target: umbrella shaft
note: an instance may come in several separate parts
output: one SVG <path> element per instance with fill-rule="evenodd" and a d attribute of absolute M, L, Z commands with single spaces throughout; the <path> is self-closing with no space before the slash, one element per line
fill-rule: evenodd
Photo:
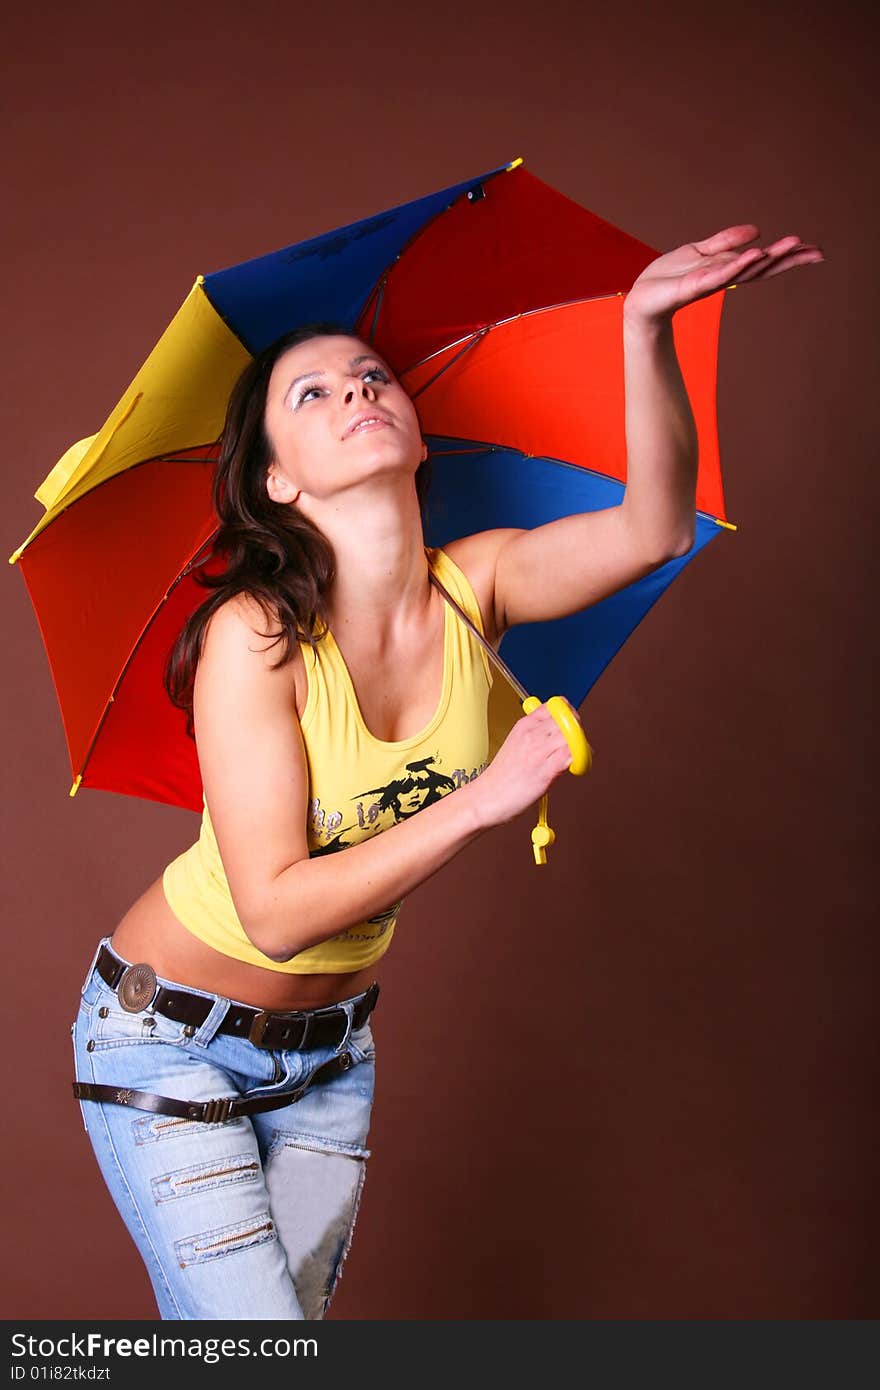
<path fill-rule="evenodd" d="M 490 658 L 503 673 L 522 699 L 527 699 L 529 694 L 497 652 L 486 640 L 475 625 L 430 569 L 429 577 L 445 598 L 456 611 L 462 620 L 485 650 Z"/>

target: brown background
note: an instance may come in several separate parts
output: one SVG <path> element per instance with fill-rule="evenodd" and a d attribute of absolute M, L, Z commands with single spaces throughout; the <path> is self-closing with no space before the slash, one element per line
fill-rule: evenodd
<path fill-rule="evenodd" d="M 876 938 L 869 921 L 870 735 L 865 630 L 874 445 L 876 226 L 866 202 L 876 138 L 869 43 L 856 7 L 563 4 L 235 4 L 220 0 L 177 7 L 48 6 L 4 20 L 4 556 L 26 537 L 41 512 L 31 494 L 66 447 L 101 424 L 200 272 L 208 272 L 406 201 L 522 155 L 533 174 L 663 250 L 745 220 L 759 225 L 764 243 L 792 231 L 823 246 L 827 262 L 730 293 L 722 320 L 718 406 L 729 517 L 739 525 L 698 557 L 643 623 L 587 699 L 581 715 L 597 756 L 589 778 L 559 782 L 550 800 L 558 841 L 546 871 L 530 863 L 528 816 L 483 839 L 410 897 L 382 975 L 372 1156 L 354 1244 L 330 1316 L 343 1319 L 864 1318 L 877 1316 Z M 94 943 L 198 830 L 193 814 L 88 789 L 69 799 L 70 770 L 50 674 L 23 581 L 11 566 L 2 593 L 7 656 L 4 702 L 5 1190 L 3 1307 L 8 1318 L 154 1318 L 149 1281 L 97 1173 L 71 1094 L 69 1024 Z"/>

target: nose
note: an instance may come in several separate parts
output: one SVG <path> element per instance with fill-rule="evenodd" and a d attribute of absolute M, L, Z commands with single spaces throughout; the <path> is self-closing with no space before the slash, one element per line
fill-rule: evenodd
<path fill-rule="evenodd" d="M 367 399 L 371 399 L 375 398 L 375 390 L 371 384 L 356 377 L 352 377 L 343 389 L 343 400 L 348 405 L 352 399 L 357 397 L 359 389 L 362 389 Z"/>

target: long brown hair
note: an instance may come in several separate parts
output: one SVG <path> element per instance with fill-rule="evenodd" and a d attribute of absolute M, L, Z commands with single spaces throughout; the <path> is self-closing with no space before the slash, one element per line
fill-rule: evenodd
<path fill-rule="evenodd" d="M 195 583 L 214 592 L 189 615 L 168 656 L 163 673 L 163 685 L 172 703 L 187 714 L 186 733 L 194 740 L 193 687 L 208 621 L 223 603 L 238 593 L 248 593 L 258 602 L 268 623 L 282 627 L 271 644 L 284 640 L 284 648 L 273 670 L 291 660 L 299 640 L 314 646 L 326 630 L 329 594 L 335 575 L 335 556 L 328 538 L 293 504 L 274 503 L 266 489 L 266 474 L 272 452 L 264 423 L 269 378 L 276 361 L 289 349 L 316 336 L 356 336 L 348 328 L 332 322 L 312 322 L 288 332 L 257 354 L 238 378 L 229 399 L 211 497 L 219 525 L 202 565 L 221 555 L 226 567 L 211 575 L 198 566 L 190 570 Z M 415 486 L 423 520 L 430 477 L 430 459 L 424 460 L 415 474 Z"/>

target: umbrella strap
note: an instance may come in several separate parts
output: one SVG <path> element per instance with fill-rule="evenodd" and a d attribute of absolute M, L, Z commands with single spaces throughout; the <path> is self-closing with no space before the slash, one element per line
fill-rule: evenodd
<path fill-rule="evenodd" d="M 487 653 L 489 657 L 502 672 L 523 700 L 527 698 L 529 693 L 500 656 L 482 634 L 456 601 L 449 593 L 433 572 L 429 568 L 429 578 L 453 608 Z"/>

